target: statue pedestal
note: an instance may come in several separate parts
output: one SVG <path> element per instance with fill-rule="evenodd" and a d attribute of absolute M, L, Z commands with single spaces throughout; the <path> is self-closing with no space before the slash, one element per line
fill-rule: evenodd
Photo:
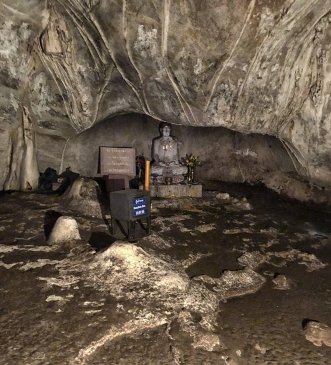
<path fill-rule="evenodd" d="M 170 184 L 167 184 L 166 180 L 169 179 L 171 180 L 171 185 L 179 184 L 183 182 L 184 182 L 185 179 L 183 175 L 175 175 L 173 176 L 151 176 L 150 183 L 151 181 L 151 184 L 160 186 L 161 185 L 168 185 Z"/>
<path fill-rule="evenodd" d="M 150 185 L 150 193 L 151 197 L 173 198 L 188 197 L 195 197 L 199 198 L 202 197 L 202 184 L 189 184 L 185 185 L 177 184 L 173 184 L 171 185 Z"/>

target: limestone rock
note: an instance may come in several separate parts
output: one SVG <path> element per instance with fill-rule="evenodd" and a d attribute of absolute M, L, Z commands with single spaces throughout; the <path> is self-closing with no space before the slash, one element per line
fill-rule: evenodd
<path fill-rule="evenodd" d="M 78 227 L 78 225 L 75 219 L 71 217 L 67 216 L 62 216 L 57 219 L 57 220 L 53 228 L 49 238 L 48 241 L 50 243 L 59 243 L 68 242 L 81 239 Z"/>
<path fill-rule="evenodd" d="M 252 210 L 252 206 L 251 205 L 247 200 L 248 199 L 245 198 L 241 199 L 233 199 L 232 203 L 234 208 L 238 210 L 242 210 L 247 211 Z"/>
<path fill-rule="evenodd" d="M 100 290 L 108 292 L 113 296 L 119 299 L 124 299 L 135 302 L 135 306 L 144 308 L 146 307 L 153 308 L 157 311 L 167 312 L 171 316 L 183 309 L 192 312 L 198 313 L 202 316 L 208 319 L 217 313 L 218 303 L 217 296 L 203 285 L 195 282 L 191 282 L 184 270 L 148 253 L 141 248 L 129 243 L 119 241 L 110 246 L 107 250 L 96 255 L 93 261 L 88 267 L 86 271 L 87 280 L 93 283 L 94 286 Z"/>
<path fill-rule="evenodd" d="M 199 276 L 194 278 L 195 281 L 205 284 L 207 288 L 212 290 L 217 293 L 218 297 L 222 300 L 226 300 L 230 298 L 241 296 L 248 294 L 254 293 L 262 287 L 267 280 L 262 276 L 251 269 L 247 268 L 243 270 L 231 271 L 230 270 L 223 272 L 220 278 L 213 278 L 206 276 Z"/>
<path fill-rule="evenodd" d="M 98 254 L 89 267 L 90 277 L 93 281 L 100 289 L 110 291 L 114 296 L 119 298 L 126 297 L 145 303 L 145 301 L 156 301 L 158 297 L 163 297 L 165 305 L 170 307 L 180 305 L 172 300 L 172 295 L 176 295 L 178 299 L 184 294 L 188 293 L 189 283 L 189 279 L 185 273 L 177 271 L 173 266 L 147 253 L 142 249 L 132 244 L 124 242 L 117 242 L 105 251 Z"/>
<path fill-rule="evenodd" d="M 274 279 L 271 281 L 275 284 L 274 289 L 283 290 L 288 290 L 292 288 L 295 285 L 293 281 L 287 278 L 285 275 L 279 274 L 280 275 L 276 275 Z"/>
<path fill-rule="evenodd" d="M 178 321 L 194 340 L 194 346 L 210 351 L 219 346 L 220 342 L 216 331 L 219 302 L 216 293 L 209 290 L 202 284 L 192 281 L 185 272 L 183 268 L 166 261 L 131 243 L 117 241 L 106 250 L 95 254 L 86 256 L 86 252 L 81 256 L 76 254 L 66 260 L 65 264 L 61 265 L 62 274 L 72 276 L 73 271 L 78 269 L 79 274 L 88 286 L 113 298 L 117 301 L 118 323 L 107 332 L 107 341 L 115 338 L 119 334 L 128 333 L 167 324 L 167 334 L 171 340 L 170 330 L 173 324 Z M 91 347 L 91 353 L 93 353 L 98 345 Z M 77 365 L 83 362 L 77 361 Z"/>
<path fill-rule="evenodd" d="M 38 176 L 39 178 L 38 165 L 36 155 L 36 150 L 35 133 L 32 119 L 27 108 L 23 106 L 22 117 L 22 125 L 18 127 L 12 135 L 11 142 L 10 156 L 11 162 L 10 170 L 5 182 L 4 188 L 7 190 L 16 190 L 27 191 L 36 190 L 38 186 Z"/>
<path fill-rule="evenodd" d="M 298 263 L 304 265 L 305 265 L 308 272 L 312 272 L 318 270 L 323 269 L 329 265 L 328 263 L 325 263 L 320 260 L 313 254 L 305 252 L 301 252 L 298 254 L 298 258 L 302 261 Z"/>
<path fill-rule="evenodd" d="M 246 252 L 237 259 L 238 263 L 243 266 L 246 267 L 247 267 L 253 270 L 258 268 L 262 263 L 266 261 L 266 260 L 265 256 L 258 251 L 255 251 L 251 252 Z"/>
<path fill-rule="evenodd" d="M 194 320 L 194 319 L 190 312 L 186 311 L 182 311 L 178 316 L 178 320 L 181 330 L 189 334 L 193 341 L 192 346 L 195 348 L 200 348 L 206 351 L 214 351 L 222 346 L 219 336 L 217 334 L 203 328 L 200 323 Z"/>
<path fill-rule="evenodd" d="M 105 203 L 102 196 L 101 190 L 97 182 L 92 179 L 81 177 L 76 179 L 63 195 L 63 201 L 64 205 L 68 208 L 79 212 L 84 215 L 88 216 L 92 216 L 100 218 L 103 218 L 104 206 Z"/>
<path fill-rule="evenodd" d="M 325 324 L 314 321 L 310 321 L 305 325 L 304 329 L 304 333 L 307 340 L 311 342 L 316 346 L 322 346 L 323 344 L 327 346 L 331 347 L 331 328 Z"/>
<path fill-rule="evenodd" d="M 331 200 L 331 193 L 325 191 L 317 186 L 315 186 L 309 182 L 309 180 L 301 178 L 294 174 L 281 172 L 282 171 L 275 171 L 264 176 L 263 181 L 267 187 L 275 191 L 280 194 L 289 196 L 300 201 L 309 202 L 314 202 L 322 204 L 329 204 Z"/>
<path fill-rule="evenodd" d="M 228 200 L 230 199 L 230 195 L 227 193 L 220 193 L 222 192 L 218 193 L 216 196 L 216 199 L 224 200 Z"/>
<path fill-rule="evenodd" d="M 130 303 L 138 311 L 144 311 L 148 308 L 153 316 L 161 317 L 170 324 L 177 318 L 183 328 L 194 340 L 194 346 L 203 348 L 211 352 L 219 343 L 218 336 L 213 333 L 216 324 L 219 302 L 217 295 L 199 283 L 190 280 L 184 270 L 151 254 L 132 244 L 124 242 L 117 242 L 105 251 L 96 255 L 91 263 L 86 267 L 86 279 L 97 289 L 103 291 L 124 302 Z M 185 321 L 192 318 L 191 314 L 195 314 L 201 319 L 199 323 L 194 323 L 190 320 Z"/>
<path fill-rule="evenodd" d="M 258 342 L 254 347 L 255 349 L 263 355 L 265 355 L 268 350 L 269 349 L 264 346 L 261 346 Z"/>
<path fill-rule="evenodd" d="M 217 285 L 213 289 L 220 295 L 222 299 L 228 299 L 228 298 L 240 296 L 256 292 L 263 286 L 266 281 L 264 277 L 249 268 L 244 270 L 230 271 L 225 271 L 217 282 Z"/>

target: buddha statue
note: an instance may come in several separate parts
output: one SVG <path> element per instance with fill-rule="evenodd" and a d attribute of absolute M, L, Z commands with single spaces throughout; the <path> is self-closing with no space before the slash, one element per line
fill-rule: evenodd
<path fill-rule="evenodd" d="M 154 162 L 151 168 L 151 178 L 152 182 L 163 183 L 179 183 L 184 181 L 184 176 L 187 172 L 187 167 L 180 164 L 179 159 L 179 141 L 171 135 L 171 125 L 167 123 L 160 123 L 160 130 L 161 136 L 154 139 L 152 147 L 152 157 Z"/>

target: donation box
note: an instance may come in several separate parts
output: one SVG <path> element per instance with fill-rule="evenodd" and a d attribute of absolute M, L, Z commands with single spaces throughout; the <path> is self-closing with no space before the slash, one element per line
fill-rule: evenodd
<path fill-rule="evenodd" d="M 125 190 L 110 192 L 110 210 L 111 216 L 112 234 L 116 237 L 121 238 L 125 237 L 130 241 L 134 241 L 137 239 L 150 234 L 150 197 L 149 192 L 136 189 L 129 189 Z"/>

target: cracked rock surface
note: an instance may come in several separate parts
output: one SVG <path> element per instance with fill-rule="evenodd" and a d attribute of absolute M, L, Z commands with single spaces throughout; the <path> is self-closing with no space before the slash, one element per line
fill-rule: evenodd
<path fill-rule="evenodd" d="M 67 364 L 188 364 L 277 364 L 328 365 L 331 354 L 328 346 L 315 346 L 303 337 L 302 322 L 308 318 L 325 324 L 321 331 L 310 336 L 316 343 L 327 345 L 331 298 L 329 283 L 331 265 L 329 213 L 319 214 L 306 207 L 284 202 L 264 191 L 253 188 L 241 188 L 221 185 L 224 201 L 217 197 L 218 192 L 207 192 L 203 199 L 153 200 L 152 234 L 134 243 L 113 240 L 103 219 L 80 214 L 63 205 L 62 198 L 48 195 L 11 193 L 0 196 L 0 326 L 0 364 L 58 365 Z M 81 240 L 47 245 L 46 236 L 60 216 L 71 216 L 77 221 Z M 296 283 L 287 290 L 274 290 L 274 278 L 282 275 Z M 250 210 L 244 207 L 248 201 Z"/>

